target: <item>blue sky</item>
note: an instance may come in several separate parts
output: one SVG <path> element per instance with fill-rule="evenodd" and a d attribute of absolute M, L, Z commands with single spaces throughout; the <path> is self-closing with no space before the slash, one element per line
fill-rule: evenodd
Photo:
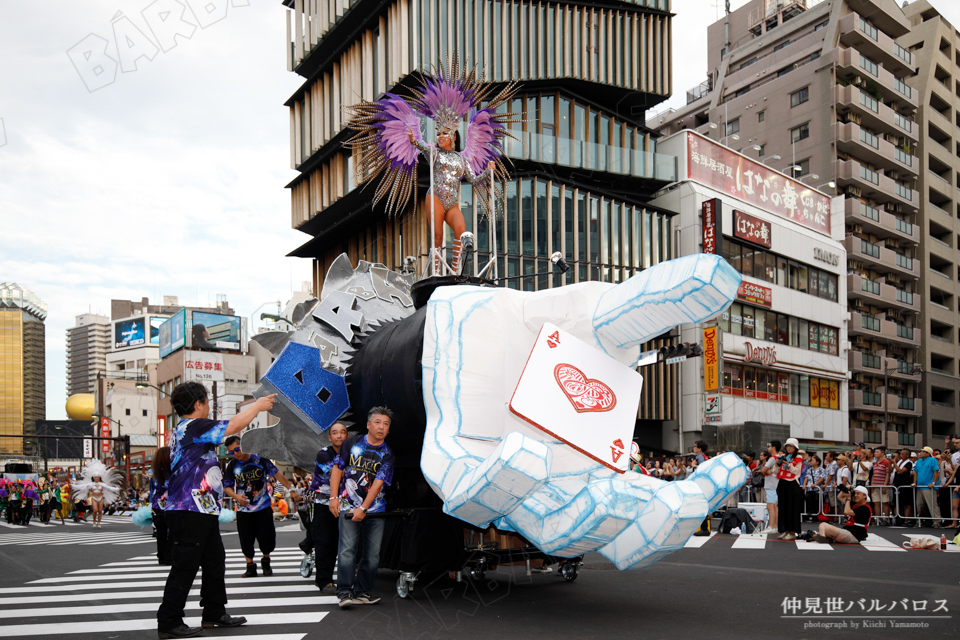
<path fill-rule="evenodd" d="M 139 38 L 131 26 L 151 35 L 146 17 L 168 0 L 47 0 L 46 2 L 0 2 L 0 212 L 0 279 L 31 289 L 47 303 L 47 417 L 65 418 L 65 332 L 76 316 L 89 310 L 109 315 L 109 300 L 177 295 L 182 304 L 206 305 L 223 293 L 239 314 L 248 316 L 265 301 L 286 300 L 310 275 L 310 261 L 283 257 L 307 238 L 290 227 L 290 196 L 283 186 L 297 175 L 289 166 L 289 114 L 283 103 L 300 84 L 298 76 L 285 70 L 285 11 L 279 0 L 181 0 L 192 7 L 226 7 L 226 13 L 205 18 L 189 37 L 173 38 L 155 51 L 142 42 L 139 59 L 107 76 L 95 76 L 83 62 L 73 65 L 81 43 L 105 41 L 107 55 L 117 58 L 115 36 Z M 674 98 L 655 109 L 684 104 L 684 92 L 706 76 L 706 27 L 721 15 L 722 0 L 674 0 Z M 935 2 L 952 23 L 960 25 L 960 11 L 951 0 Z"/>

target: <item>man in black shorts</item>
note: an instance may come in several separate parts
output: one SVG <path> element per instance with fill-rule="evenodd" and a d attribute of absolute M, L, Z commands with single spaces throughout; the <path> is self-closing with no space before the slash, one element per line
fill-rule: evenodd
<path fill-rule="evenodd" d="M 254 542 L 258 543 L 262 555 L 261 566 L 265 577 L 273 574 L 269 556 L 276 546 L 276 534 L 267 479 L 275 479 L 291 490 L 291 484 L 268 458 L 242 452 L 240 438 L 234 435 L 227 438 L 225 444 L 227 451 L 234 458 L 227 465 L 223 482 L 226 495 L 231 497 L 237 502 L 237 526 L 241 549 L 246 561 L 246 571 L 242 577 L 257 577 L 257 569 L 254 560 Z M 291 491 L 296 497 L 296 488 Z"/>

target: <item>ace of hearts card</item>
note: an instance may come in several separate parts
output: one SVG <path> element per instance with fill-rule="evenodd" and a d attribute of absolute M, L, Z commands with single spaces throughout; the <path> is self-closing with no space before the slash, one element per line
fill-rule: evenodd
<path fill-rule="evenodd" d="M 544 323 L 528 358 L 509 405 L 511 412 L 532 425 L 572 447 L 594 460 L 622 474 L 629 468 L 630 449 L 643 383 L 642 375 L 588 344 L 550 323 Z"/>

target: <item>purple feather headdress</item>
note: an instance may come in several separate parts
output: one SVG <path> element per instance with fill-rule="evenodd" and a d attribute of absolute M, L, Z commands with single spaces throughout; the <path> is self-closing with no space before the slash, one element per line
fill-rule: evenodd
<path fill-rule="evenodd" d="M 455 54 L 446 63 L 442 62 L 429 73 L 421 75 L 420 87 L 411 89 L 412 97 L 408 100 L 389 92 L 376 102 L 364 101 L 350 109 L 351 117 L 348 126 L 357 132 L 347 144 L 355 153 L 355 175 L 357 184 L 365 184 L 383 174 L 374 196 L 374 204 L 386 197 L 388 215 L 403 212 L 411 200 L 417 201 L 416 171 L 421 151 L 429 147 L 424 141 L 420 129 L 420 117 L 434 120 L 438 132 L 458 130 L 464 119 L 468 121 L 463 155 L 476 175 L 482 173 L 490 161 L 496 162 L 495 178 L 501 181 L 509 177 L 503 162 L 502 139 L 509 135 L 505 125 L 518 121 L 516 115 L 497 111 L 512 98 L 519 86 L 511 82 L 494 95 L 494 86 L 485 84 L 483 74 L 477 67 L 466 69 Z M 489 208 L 490 197 L 489 186 L 476 187 L 481 209 Z M 496 188 L 496 196 L 502 201 L 502 189 Z"/>

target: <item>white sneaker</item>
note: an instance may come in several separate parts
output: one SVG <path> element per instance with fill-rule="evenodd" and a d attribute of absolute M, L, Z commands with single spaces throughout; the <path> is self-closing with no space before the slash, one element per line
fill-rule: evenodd
<path fill-rule="evenodd" d="M 763 535 L 772 534 L 779 534 L 779 530 L 771 528 L 768 528 L 764 530 L 759 533 Z"/>

